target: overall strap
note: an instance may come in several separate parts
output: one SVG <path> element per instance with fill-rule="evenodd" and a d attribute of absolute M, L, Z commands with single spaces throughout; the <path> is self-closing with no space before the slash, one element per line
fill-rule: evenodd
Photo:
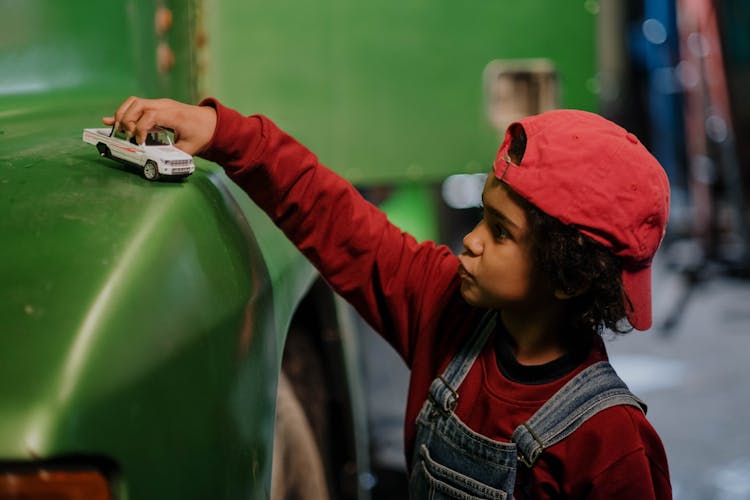
<path fill-rule="evenodd" d="M 511 438 L 519 447 L 519 460 L 531 468 L 543 450 L 565 439 L 587 420 L 597 413 L 607 408 L 618 405 L 626 405 L 635 406 L 645 413 L 647 409 L 646 404 L 634 396 L 607 361 L 602 361 L 589 366 L 573 378 L 554 395 L 526 422 L 517 427 Z"/>
<path fill-rule="evenodd" d="M 439 408 L 446 412 L 453 411 L 457 405 L 458 397 L 457 390 L 479 354 L 483 348 L 496 323 L 496 313 L 493 309 L 484 315 L 471 335 L 451 361 L 443 373 L 433 380 L 429 390 L 430 398 Z"/>

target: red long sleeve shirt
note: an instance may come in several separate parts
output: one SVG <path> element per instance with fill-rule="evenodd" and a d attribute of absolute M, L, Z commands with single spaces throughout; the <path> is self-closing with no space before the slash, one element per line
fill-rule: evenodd
<path fill-rule="evenodd" d="M 221 164 L 229 175 L 273 220 L 314 265 L 333 288 L 356 307 L 360 314 L 396 349 L 411 369 L 405 424 L 405 451 L 409 459 L 415 436 L 415 418 L 425 400 L 431 381 L 445 368 L 484 312 L 466 304 L 459 293 L 458 261 L 448 248 L 430 242 L 420 243 L 391 224 L 384 213 L 363 199 L 350 183 L 320 164 L 316 156 L 268 119 L 259 115 L 245 117 L 211 99 L 202 103 L 216 108 L 218 121 L 213 138 L 201 156 Z M 672 498 L 667 463 L 661 440 L 640 410 L 629 406 L 616 406 L 598 413 L 566 439 L 544 451 L 531 471 L 520 465 L 515 498 L 554 498 L 631 499 Z M 498 367 L 493 339 L 489 340 L 458 390 L 460 396 L 455 414 L 471 429 L 493 440 L 508 442 L 515 428 L 533 415 L 535 411 L 577 373 L 594 362 L 607 358 L 603 343 L 598 338 L 586 357 L 574 370 L 551 382 L 536 384 L 520 383 L 507 378 Z"/>

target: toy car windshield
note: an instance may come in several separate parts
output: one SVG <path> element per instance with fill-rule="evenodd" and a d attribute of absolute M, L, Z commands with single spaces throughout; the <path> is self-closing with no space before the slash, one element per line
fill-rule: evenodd
<path fill-rule="evenodd" d="M 145 146 L 171 146 L 172 144 L 171 140 L 167 131 L 163 129 L 153 129 L 146 135 Z M 109 135 L 122 140 L 126 140 L 135 145 L 138 145 L 134 136 L 129 138 L 124 130 L 114 130 L 114 126 Z"/>
<path fill-rule="evenodd" d="M 148 146 L 170 146 L 171 142 L 168 133 L 164 130 L 159 129 L 151 131 L 147 133 L 145 144 Z"/>

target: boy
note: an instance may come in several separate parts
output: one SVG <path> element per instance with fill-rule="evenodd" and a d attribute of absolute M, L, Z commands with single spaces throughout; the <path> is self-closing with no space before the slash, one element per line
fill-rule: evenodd
<path fill-rule="evenodd" d="M 669 203 L 669 184 L 662 168 L 633 135 L 597 115 L 574 110 L 554 111 L 521 120 L 509 127 L 483 191 L 484 218 L 464 239 L 465 251 L 456 258 L 447 248 L 428 242 L 420 244 L 390 224 L 383 213 L 362 199 L 350 184 L 323 166 L 311 152 L 262 116 L 245 117 L 209 98 L 196 107 L 167 100 L 147 100 L 131 97 L 105 123 L 129 131 L 141 142 L 149 128 L 158 124 L 176 130 L 176 146 L 218 163 L 262 207 L 329 282 L 398 351 L 411 369 L 405 428 L 411 498 L 671 498 L 666 457 L 660 439 L 644 416 L 645 406 L 631 394 L 606 361 L 606 351 L 599 335 L 604 327 L 627 332 L 626 320 L 636 329 L 647 330 L 651 325 L 650 263 L 664 235 Z"/>

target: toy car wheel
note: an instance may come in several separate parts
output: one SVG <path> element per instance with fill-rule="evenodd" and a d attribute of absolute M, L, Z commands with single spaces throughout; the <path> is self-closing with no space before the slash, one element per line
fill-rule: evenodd
<path fill-rule="evenodd" d="M 147 180 L 153 181 L 158 179 L 159 175 L 157 165 L 153 161 L 149 160 L 144 166 L 143 172 L 144 176 Z"/>
<path fill-rule="evenodd" d="M 96 146 L 97 150 L 98 150 L 101 157 L 110 157 L 110 152 L 109 147 L 102 143 L 98 143 Z"/>

